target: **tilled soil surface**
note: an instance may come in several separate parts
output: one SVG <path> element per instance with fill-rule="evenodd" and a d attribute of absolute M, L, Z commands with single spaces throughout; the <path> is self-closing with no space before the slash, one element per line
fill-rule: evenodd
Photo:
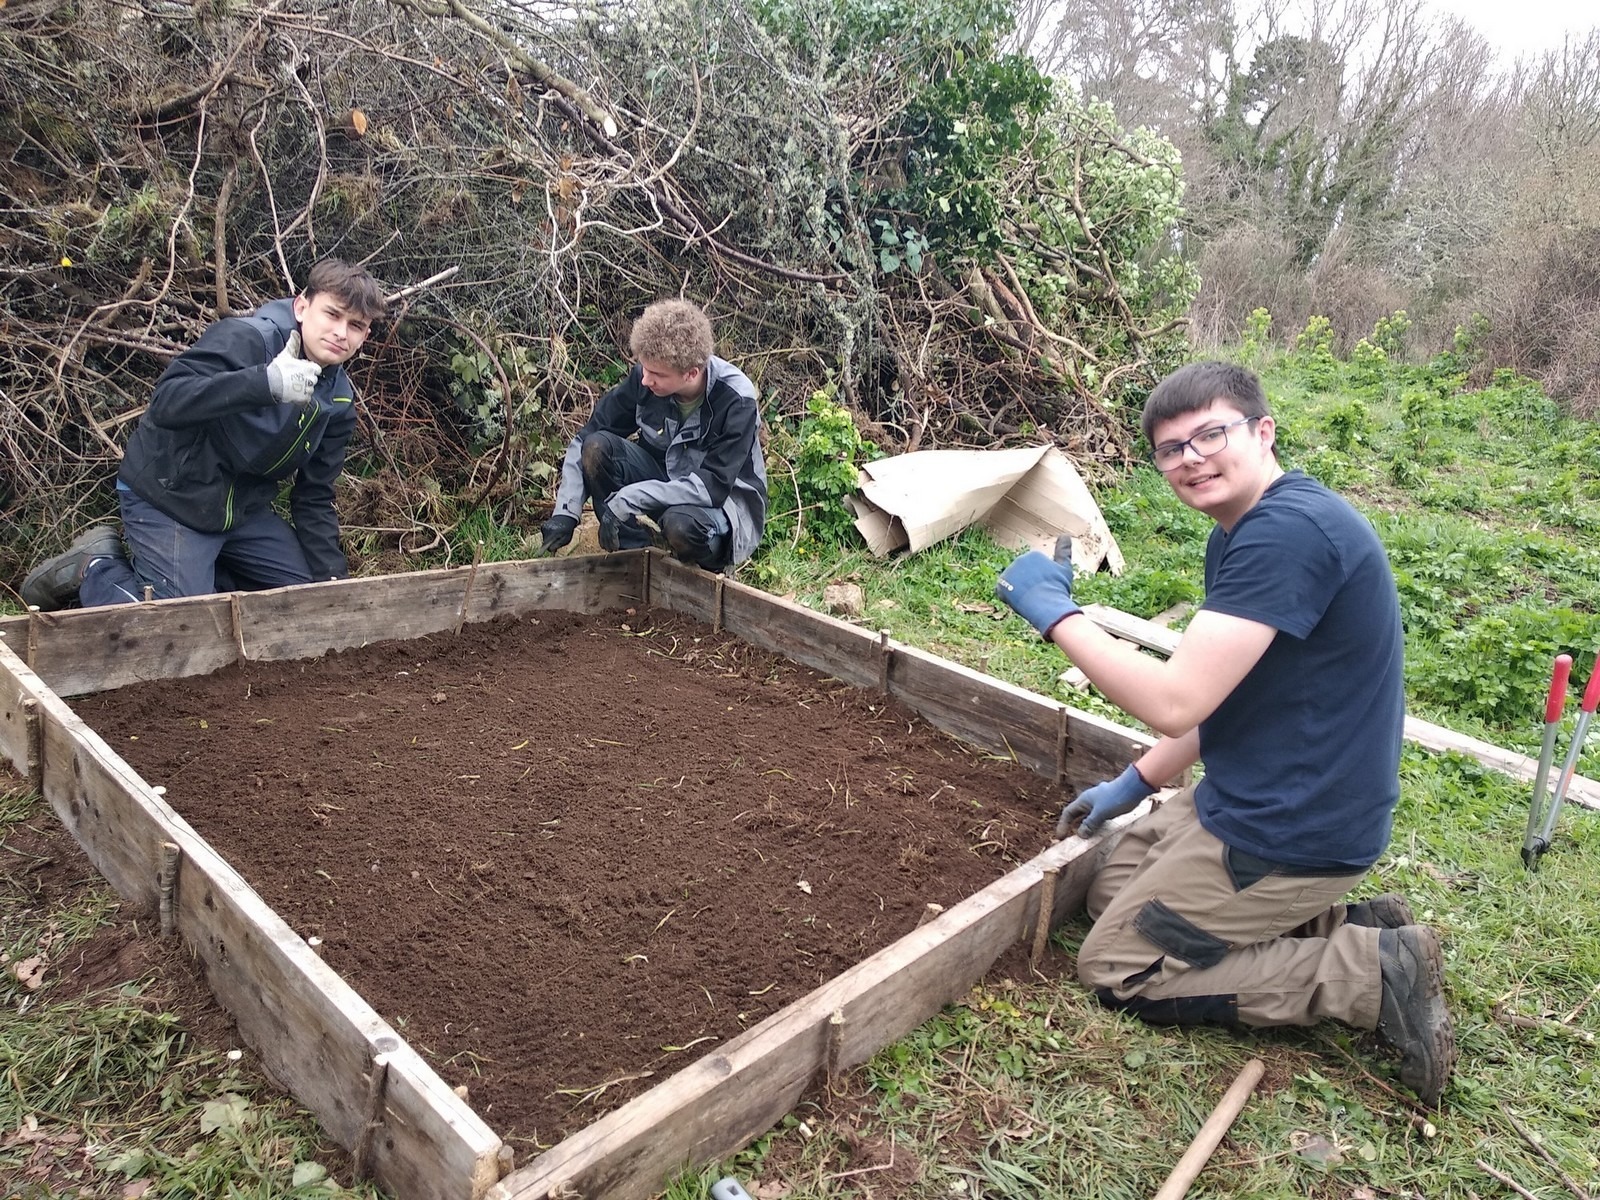
<path fill-rule="evenodd" d="M 928 902 L 952 906 L 1044 847 L 1062 796 L 1037 775 L 966 749 L 903 709 L 663 610 L 584 615 L 553 613 L 298 662 L 250 664 L 205 677 L 139 685 L 79 701 L 76 707 L 247 879 L 299 934 L 324 938 L 326 959 L 455 1085 L 503 1138 L 543 1145 L 575 1131 L 913 928 Z"/>

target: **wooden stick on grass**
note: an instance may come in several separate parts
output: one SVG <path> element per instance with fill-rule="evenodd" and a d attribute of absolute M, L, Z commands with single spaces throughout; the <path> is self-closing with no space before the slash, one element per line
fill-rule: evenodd
<path fill-rule="evenodd" d="M 1223 1137 L 1242 1109 L 1264 1073 L 1264 1062 L 1255 1057 L 1247 1063 L 1211 1114 L 1188 1149 L 1156 1194 L 1154 1200 L 1180 1200 L 1203 1169 Z"/>

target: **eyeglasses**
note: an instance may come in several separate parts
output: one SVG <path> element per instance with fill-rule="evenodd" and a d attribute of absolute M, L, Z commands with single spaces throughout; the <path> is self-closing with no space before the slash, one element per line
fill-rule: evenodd
<path fill-rule="evenodd" d="M 1182 464 L 1187 449 L 1192 448 L 1200 458 L 1205 459 L 1217 454 L 1228 445 L 1228 430 L 1242 424 L 1247 424 L 1260 419 L 1252 416 L 1243 418 L 1229 423 L 1204 429 L 1184 441 L 1163 444 L 1155 447 L 1151 457 L 1156 466 L 1164 472 L 1172 471 Z"/>

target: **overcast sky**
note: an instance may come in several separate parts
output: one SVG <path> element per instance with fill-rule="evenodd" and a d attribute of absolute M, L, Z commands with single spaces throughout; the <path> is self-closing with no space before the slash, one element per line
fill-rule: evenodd
<path fill-rule="evenodd" d="M 1477 29 L 1506 59 L 1559 47 L 1564 34 L 1571 33 L 1580 38 L 1600 21 L 1594 0 L 1434 0 L 1430 0 L 1437 11 L 1457 16 Z"/>

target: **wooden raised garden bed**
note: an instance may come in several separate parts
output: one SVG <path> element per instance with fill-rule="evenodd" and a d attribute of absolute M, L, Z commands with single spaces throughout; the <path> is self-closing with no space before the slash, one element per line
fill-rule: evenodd
<path fill-rule="evenodd" d="M 1051 924 L 1079 907 L 1100 846 L 1069 839 L 1015 866 L 973 859 L 991 881 L 963 899 L 908 866 L 912 897 L 881 894 L 859 929 L 822 904 L 831 889 L 858 910 L 872 907 L 828 877 L 765 882 L 790 930 L 882 947 L 838 973 L 797 967 L 828 958 L 798 939 L 773 1002 L 742 1001 L 775 981 L 740 979 L 736 953 L 707 981 L 706 1053 L 692 1063 L 653 1028 L 637 1036 L 652 1064 L 633 1098 L 587 1126 L 577 1104 L 570 1134 L 520 1167 L 492 1121 L 515 1108 L 506 1090 L 481 1117 L 435 1068 L 447 1035 L 418 1017 L 415 1049 L 398 999 L 385 995 L 384 1017 L 337 972 L 342 963 L 380 994 L 384 978 L 360 961 L 358 937 L 316 907 L 350 908 L 383 878 L 483 912 L 484 938 L 514 964 L 518 934 L 542 957 L 557 935 L 491 915 L 491 897 L 510 891 L 525 909 L 569 903 L 574 886 L 535 861 L 539 833 L 560 848 L 560 772 L 593 772 L 602 761 L 641 762 L 654 735 L 729 749 L 698 778 L 618 777 L 617 871 L 641 879 L 645 868 L 621 852 L 669 835 L 676 819 L 729 806 L 728 828 L 750 830 L 751 860 L 728 863 L 728 885 L 762 878 L 761 824 L 787 835 L 803 805 L 777 786 L 804 773 L 782 752 L 812 758 L 854 726 L 923 760 L 939 786 L 906 789 L 984 809 L 983 839 L 1041 844 L 1058 782 L 1078 786 L 1113 774 L 1149 743 L 1132 732 L 896 642 L 647 551 L 620 555 L 498 565 L 0 620 L 0 752 L 33 781 L 117 891 L 194 947 L 213 990 L 265 1064 L 374 1177 L 399 1197 L 649 1197 L 676 1171 L 730 1154 L 783 1117 L 809 1086 L 863 1061 L 961 995 L 1009 948 L 1034 941 L 1046 896 Z M 716 694 L 687 674 L 663 686 L 683 689 L 683 726 L 651 709 L 605 707 L 628 688 L 616 680 L 594 680 L 592 705 L 567 703 L 572 734 L 545 725 L 534 748 L 512 741 L 521 725 L 483 725 L 468 755 L 522 769 L 512 782 L 483 782 L 496 799 L 526 786 L 528 813 L 496 814 L 493 847 L 466 846 L 458 867 L 395 847 L 355 820 L 364 770 L 386 796 L 404 776 L 436 796 L 480 787 L 480 777 L 441 757 L 444 785 L 415 765 L 461 746 L 362 741 L 361 722 L 393 732 L 405 716 L 475 710 L 494 716 L 540 707 L 499 672 L 499 617 L 529 618 L 503 635 L 554 652 L 561 638 L 638 639 L 637 652 L 718 674 L 730 660 L 767 651 L 810 671 L 744 685 L 754 706 L 836 709 L 840 724 L 740 749 L 739 716 L 706 712 Z M 293 711 L 252 707 L 294 682 L 266 665 L 414 638 L 416 665 L 392 644 L 370 669 L 394 680 L 306 702 L 306 729 L 335 747 L 321 767 L 299 750 L 274 767 L 245 753 Z M 257 808 L 291 807 L 307 827 L 303 871 L 278 874 L 250 846 L 278 835 L 256 828 L 248 791 L 189 809 L 184 789 L 210 794 L 216 784 L 200 776 L 207 748 L 267 796 Z M 902 707 L 963 742 L 1028 770 L 1036 810 L 1030 830 L 978 776 L 994 767 L 940 747 L 902 722 Z M 370 875 L 321 868 L 313 832 L 323 825 L 370 848 Z M 666 960 L 666 940 L 620 926 L 604 950 L 613 964 Z M 716 879 L 681 906 L 641 881 L 643 911 L 680 922 L 711 911 Z M 440 657 L 465 649 L 486 672 L 475 686 L 434 685 L 424 647 Z M 61 699 L 216 672 L 193 685 L 86 700 L 84 718 Z M 819 802 L 817 831 L 847 839 L 869 836 Z M 189 821 L 113 747 L 158 771 Z M 260 894 L 195 827 L 236 848 Z M 632 610 L 592 631 L 559 614 Z M 419 824 L 430 808 L 412 796 L 389 824 Z M 532 985 L 517 1020 L 548 1025 Z M 854 804 L 874 806 L 872 777 L 856 776 Z M 923 899 L 946 902 L 941 915 L 914 926 Z M 344 741 L 362 761 L 336 779 Z M 284 804 L 282 786 L 302 788 L 304 803 Z M 562 815 L 574 837 L 582 815 Z"/>

